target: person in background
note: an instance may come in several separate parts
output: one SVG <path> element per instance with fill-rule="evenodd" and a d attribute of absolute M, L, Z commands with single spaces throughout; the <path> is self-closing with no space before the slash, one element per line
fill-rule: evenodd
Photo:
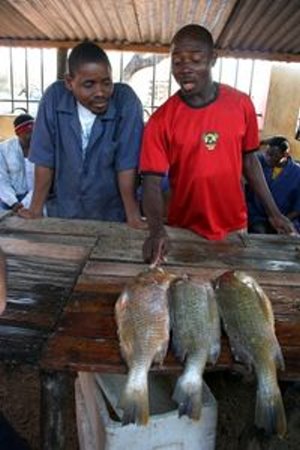
<path fill-rule="evenodd" d="M 189 229 L 210 240 L 222 240 L 227 234 L 247 229 L 247 209 L 241 181 L 243 174 L 264 205 L 270 222 L 278 232 L 287 233 L 295 232 L 291 222 L 280 213 L 268 188 L 255 153 L 259 144 L 256 114 L 252 102 L 248 96 L 228 86 L 216 83 L 212 80 L 212 68 L 216 60 L 213 40 L 209 31 L 200 25 L 192 24 L 184 27 L 177 32 L 171 42 L 171 56 L 172 72 L 180 88 L 178 92 L 173 95 L 152 115 L 145 128 L 140 163 L 140 170 L 144 181 L 143 209 L 147 219 L 150 233 L 142 248 L 145 262 L 160 263 L 168 251 L 169 243 L 168 237 L 163 225 L 163 203 L 160 184 L 163 176 L 168 172 L 169 176 L 171 195 L 168 216 L 168 225 Z"/>
<path fill-rule="evenodd" d="M 282 136 L 274 136 L 262 141 L 261 145 L 265 147 L 265 151 L 258 155 L 267 183 L 275 201 L 281 213 L 288 217 L 293 223 L 297 232 L 300 232 L 300 167 L 293 159 L 290 154 L 290 148 L 288 140 Z M 276 233 L 277 231 L 268 220 L 267 213 L 262 203 L 253 190 L 246 184 L 246 195 L 248 210 L 248 231 L 254 233 Z"/>
<path fill-rule="evenodd" d="M 28 159 L 29 148 L 34 124 L 34 120 L 32 116 L 28 114 L 21 114 L 15 118 L 13 123 L 16 136 L 15 136 L 0 143 L 0 208 L 3 210 L 12 210 L 16 212 L 25 206 L 28 206 L 30 201 L 33 182 L 33 165 Z"/>
<path fill-rule="evenodd" d="M 141 103 L 135 93 L 127 84 L 113 83 L 111 66 L 107 54 L 98 46 L 91 42 L 84 42 L 73 48 L 68 59 L 68 71 L 64 80 L 53 83 L 46 91 L 41 100 L 31 144 L 30 159 L 35 165 L 35 185 L 30 209 L 21 209 L 18 214 L 24 218 L 36 218 L 41 216 L 43 205 L 47 203 L 48 216 L 65 218 L 92 219 L 121 222 L 126 221 L 131 226 L 137 228 L 145 228 L 145 223 L 141 220 L 138 203 L 135 194 L 135 184 L 143 126 L 143 112 Z"/>

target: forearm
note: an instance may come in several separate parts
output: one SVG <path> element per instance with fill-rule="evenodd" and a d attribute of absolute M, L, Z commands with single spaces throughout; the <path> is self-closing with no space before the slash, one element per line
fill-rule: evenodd
<path fill-rule="evenodd" d="M 136 170 L 134 169 L 127 170 L 118 172 L 118 180 L 119 188 L 124 207 L 127 220 L 136 215 L 140 215 L 138 204 L 135 196 L 136 178 Z"/>
<path fill-rule="evenodd" d="M 165 211 L 164 201 L 160 184 L 161 180 L 161 177 L 149 175 L 145 175 L 143 183 L 143 210 L 145 215 L 147 219 L 148 225 L 150 231 L 150 235 L 157 236 L 165 234 L 164 223 L 164 209 Z"/>
<path fill-rule="evenodd" d="M 278 215 L 280 212 L 275 202 L 267 184 L 261 165 L 258 159 L 255 154 L 252 153 L 244 156 L 243 163 L 243 172 L 246 179 L 249 184 L 249 186 L 255 193 L 262 203 L 265 209 L 268 216 L 271 217 Z"/>
<path fill-rule="evenodd" d="M 46 201 L 51 185 L 53 177 L 53 173 L 54 173 L 53 169 L 41 166 L 35 166 L 35 175 L 34 190 L 32 196 L 31 204 L 29 209 L 34 216 L 41 216 L 42 214 L 44 204 Z"/>
<path fill-rule="evenodd" d="M 287 214 L 287 217 L 291 220 L 293 220 L 299 217 L 300 216 L 300 212 L 299 212 L 293 211 L 295 212 L 291 212 Z"/>

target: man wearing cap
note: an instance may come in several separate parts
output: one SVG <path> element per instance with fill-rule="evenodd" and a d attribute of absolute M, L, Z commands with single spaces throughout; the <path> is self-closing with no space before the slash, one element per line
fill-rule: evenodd
<path fill-rule="evenodd" d="M 261 142 L 262 152 L 258 155 L 268 186 L 276 204 L 282 214 L 288 217 L 293 223 L 296 230 L 300 233 L 300 166 L 292 159 L 288 140 L 283 136 L 274 136 Z M 249 232 L 258 233 L 277 233 L 268 220 L 265 209 L 255 193 L 246 185 L 246 195 L 248 210 Z"/>
<path fill-rule="evenodd" d="M 11 209 L 15 212 L 24 207 L 28 206 L 29 198 L 30 197 L 33 183 L 33 164 L 29 162 L 27 158 L 29 151 L 30 141 L 34 123 L 33 117 L 28 114 L 21 114 L 15 118 L 13 123 L 16 136 L 0 143 L 0 209 L 5 210 Z"/>

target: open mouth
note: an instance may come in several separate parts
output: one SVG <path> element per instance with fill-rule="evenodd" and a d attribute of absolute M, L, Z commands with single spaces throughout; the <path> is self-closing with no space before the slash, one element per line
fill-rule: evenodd
<path fill-rule="evenodd" d="M 194 89 L 195 85 L 196 84 L 192 81 L 188 80 L 184 81 L 181 82 L 181 87 L 183 91 L 189 93 L 187 92 L 191 92 Z"/>

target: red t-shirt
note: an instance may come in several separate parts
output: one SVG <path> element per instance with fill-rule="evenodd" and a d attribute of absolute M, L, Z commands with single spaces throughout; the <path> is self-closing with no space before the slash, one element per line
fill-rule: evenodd
<path fill-rule="evenodd" d="M 219 85 L 218 95 L 215 101 L 203 107 L 193 108 L 187 105 L 178 94 L 174 95 L 153 114 L 146 126 L 143 141 L 140 165 L 140 172 L 163 173 L 169 172 L 171 192 L 168 221 L 169 225 L 190 229 L 202 236 L 212 240 L 222 239 L 230 232 L 246 227 L 247 223 L 247 211 L 241 182 L 242 170 L 242 153 L 258 148 L 259 142 L 256 114 L 250 98 L 245 94 L 225 85 Z"/>

